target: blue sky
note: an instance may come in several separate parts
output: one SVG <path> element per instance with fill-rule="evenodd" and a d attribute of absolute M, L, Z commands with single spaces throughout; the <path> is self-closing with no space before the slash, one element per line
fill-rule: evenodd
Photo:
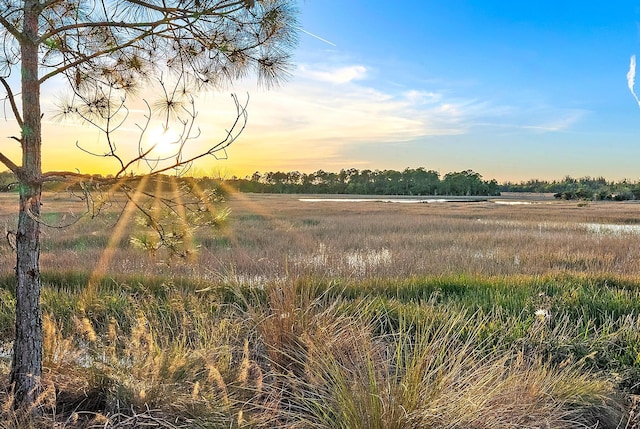
<path fill-rule="evenodd" d="M 396 169 L 423 167 L 445 173 L 470 169 L 499 182 L 589 176 L 640 181 L 640 107 L 629 90 L 627 75 L 632 55 L 640 55 L 640 1 L 456 0 L 425 1 L 337 0 L 299 0 L 301 39 L 294 53 L 295 67 L 288 82 L 276 89 L 258 88 L 254 79 L 237 83 L 230 89 L 239 95 L 250 94 L 248 125 L 239 139 L 228 149 L 228 159 L 203 162 L 195 166 L 194 174 L 246 176 L 256 171 L 338 171 L 343 168 Z M 54 87 L 43 91 L 45 106 L 44 140 L 61 143 L 43 145 L 48 169 L 82 168 L 83 172 L 108 172 L 115 167 L 106 159 L 98 159 L 74 148 L 76 139 L 90 149 L 105 144 L 94 128 L 53 122 L 49 114 L 66 90 Z M 203 131 L 197 142 L 205 147 L 223 139 L 236 113 L 228 91 L 199 94 L 197 126 Z M 19 160 L 19 146 L 6 147 L 7 154 Z M 130 126 L 135 140 L 138 127 Z"/>
<path fill-rule="evenodd" d="M 497 180 L 561 179 L 564 175 L 640 179 L 640 109 L 626 85 L 631 56 L 640 52 L 640 1 L 460 1 L 300 0 L 301 27 L 318 38 L 302 32 L 295 58 L 297 66 L 289 83 L 273 91 L 251 89 L 250 122 L 244 136 L 229 151 L 230 159 L 219 167 L 240 175 L 257 170 L 337 170 L 341 168 L 400 169 L 423 166 L 443 173 L 470 169 Z"/>

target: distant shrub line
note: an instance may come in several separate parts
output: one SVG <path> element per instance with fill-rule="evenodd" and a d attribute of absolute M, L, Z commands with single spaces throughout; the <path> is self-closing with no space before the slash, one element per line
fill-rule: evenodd
<path fill-rule="evenodd" d="M 620 182 L 608 181 L 603 177 L 594 178 L 586 177 L 576 179 L 566 175 L 561 181 L 551 181 L 531 180 L 517 184 L 513 183 L 507 183 L 500 185 L 500 191 L 505 192 L 524 192 L 553 193 L 557 199 L 572 200 L 608 200 L 617 201 L 640 200 L 640 182 L 631 182 L 626 179 Z"/>

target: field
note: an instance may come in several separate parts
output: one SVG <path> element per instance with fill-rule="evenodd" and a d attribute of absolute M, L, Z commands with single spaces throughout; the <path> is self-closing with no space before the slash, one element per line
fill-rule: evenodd
<path fill-rule="evenodd" d="M 42 259 L 46 373 L 42 403 L 46 415 L 34 427 L 104 427 L 407 428 L 635 428 L 635 396 L 640 389 L 640 205 L 632 203 L 554 201 L 550 196 L 510 195 L 478 202 L 414 203 L 327 201 L 301 201 L 301 196 L 234 194 L 219 209 L 229 208 L 227 219 L 219 230 L 196 229 L 185 236 L 186 257 L 141 248 L 146 236 L 140 221 L 114 207 L 92 220 L 82 219 L 67 228 L 44 227 Z M 8 242 L 0 244 L 0 380 L 6 385 L 13 332 L 13 252 Z M 83 208 L 64 193 L 45 198 L 43 221 L 54 226 L 68 221 Z M 17 197 L 0 193 L 0 222 L 14 229 Z M 14 427 L 9 394 L 0 393 L 2 429 Z"/>

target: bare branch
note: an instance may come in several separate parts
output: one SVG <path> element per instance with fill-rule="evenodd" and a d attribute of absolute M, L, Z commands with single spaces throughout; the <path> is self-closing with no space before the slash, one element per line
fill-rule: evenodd
<path fill-rule="evenodd" d="M 16 233 L 13 231 L 8 230 L 6 223 L 5 224 L 4 230 L 6 239 L 8 244 L 15 253 L 16 250 Z"/>
<path fill-rule="evenodd" d="M 0 82 L 4 87 L 7 93 L 7 98 L 9 101 L 13 113 L 15 118 L 18 124 L 22 129 L 23 123 L 22 118 L 18 109 L 13 92 L 10 86 L 5 78 L 0 77 Z"/>
<path fill-rule="evenodd" d="M 10 34 L 18 40 L 22 41 L 23 40 L 23 36 L 21 32 L 12 24 L 3 17 L 5 16 L 0 15 L 0 25 L 6 29 Z"/>
<path fill-rule="evenodd" d="M 6 166 L 12 172 L 17 176 L 19 176 L 21 172 L 21 169 L 15 163 L 2 153 L 0 153 L 0 162 Z"/>
<path fill-rule="evenodd" d="M 121 170 L 114 176 L 116 177 L 120 177 L 127 172 L 127 169 L 132 165 L 139 161 L 144 160 L 145 160 L 148 155 L 155 149 L 155 145 L 153 145 L 150 149 L 142 153 L 136 157 L 130 160 L 127 164 L 122 166 Z"/>
<path fill-rule="evenodd" d="M 153 171 L 149 174 L 160 174 L 169 171 L 178 169 L 185 166 L 190 166 L 194 161 L 210 155 L 215 157 L 215 153 L 223 151 L 233 143 L 240 135 L 244 130 L 246 126 L 248 118 L 247 108 L 249 100 L 249 96 L 247 96 L 247 101 L 243 104 L 240 103 L 236 95 L 232 94 L 233 99 L 236 107 L 236 117 L 231 127 L 226 132 L 225 138 L 209 148 L 207 151 L 191 157 L 187 159 L 177 161 L 171 165 Z"/>

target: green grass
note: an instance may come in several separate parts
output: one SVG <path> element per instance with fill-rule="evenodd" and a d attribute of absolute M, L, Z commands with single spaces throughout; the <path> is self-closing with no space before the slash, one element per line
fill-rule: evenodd
<path fill-rule="evenodd" d="M 323 212 L 295 200 L 259 207 L 257 198 L 240 199 L 229 226 L 215 234 L 199 231 L 193 238 L 198 251 L 193 258 L 172 258 L 161 252 L 150 254 L 130 247 L 131 224 L 114 247 L 103 253 L 111 228 L 82 221 L 62 233 L 45 229 L 42 275 L 45 336 L 44 419 L 31 426 L 70 428 L 93 427 L 126 428 L 153 424 L 164 427 L 249 428 L 503 428 L 507 427 L 602 428 L 633 427 L 627 420 L 630 394 L 640 394 L 640 277 L 636 276 L 636 236 L 593 235 L 575 225 L 584 222 L 624 223 L 637 217 L 637 209 L 627 205 L 605 206 L 595 203 L 576 211 L 575 205 L 508 207 L 487 204 L 456 206 L 337 206 Z M 0 256 L 8 268 L 0 279 L 0 344 L 5 349 L 13 337 L 14 278 L 11 269 L 15 257 L 6 246 L 0 248 Z M 18 428 L 6 388 L 10 358 L 0 357 L 0 429 Z M 104 262 L 105 269 L 90 273 Z"/>
<path fill-rule="evenodd" d="M 58 393 L 47 408 L 71 420 L 78 409 L 87 412 L 79 417 L 83 425 L 102 417 L 115 428 L 117 420 L 158 409 L 157 418 L 174 422 L 172 427 L 235 427 L 268 427 L 285 422 L 292 427 L 345 428 L 460 427 L 533 427 L 548 418 L 553 427 L 615 427 L 625 419 L 623 394 L 636 393 L 640 377 L 640 302 L 637 298 L 639 285 L 628 279 L 586 276 L 511 277 L 445 276 L 414 278 L 400 281 L 302 279 L 269 283 L 260 288 L 232 284 L 136 277 L 103 279 L 89 287 L 89 276 L 80 272 L 43 272 L 47 378 Z M 11 321 L 13 292 L 10 277 L 0 278 L 0 321 Z M 12 328 L 2 330 L 2 342 L 12 339 Z M 551 316 L 544 318 L 534 313 L 545 308 Z"/>

